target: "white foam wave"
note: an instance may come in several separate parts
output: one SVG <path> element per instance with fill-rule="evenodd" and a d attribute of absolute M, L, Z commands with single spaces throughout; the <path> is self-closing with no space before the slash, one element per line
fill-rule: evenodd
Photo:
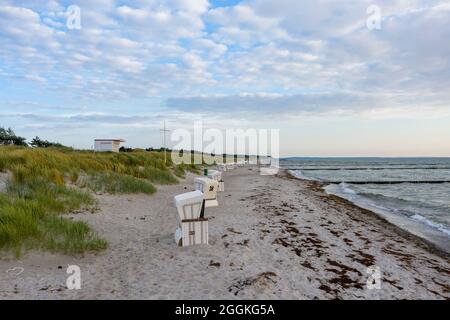
<path fill-rule="evenodd" d="M 421 215 L 417 214 L 414 214 L 414 215 L 410 217 L 415 220 L 425 224 L 440 231 L 444 233 L 448 236 L 450 236 L 450 230 L 448 229 L 444 226 L 442 224 L 431 221 Z"/>
<path fill-rule="evenodd" d="M 340 184 L 340 187 L 343 192 L 349 194 L 358 194 L 352 189 L 351 189 L 347 183 L 344 182 Z"/>
<path fill-rule="evenodd" d="M 306 180 L 314 181 L 318 181 L 318 180 L 313 178 L 307 177 L 303 174 L 301 170 L 289 170 L 289 174 L 290 173 L 295 177 L 299 179 Z"/>

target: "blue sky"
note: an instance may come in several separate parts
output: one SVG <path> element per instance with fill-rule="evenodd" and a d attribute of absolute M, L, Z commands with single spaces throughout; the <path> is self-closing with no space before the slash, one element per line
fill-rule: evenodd
<path fill-rule="evenodd" d="M 45 1 L 0 0 L 0 126 L 11 127 L 19 134 L 30 139 L 37 136 L 82 148 L 91 148 L 94 138 L 116 137 L 126 139 L 129 147 L 161 146 L 162 137 L 159 131 L 164 118 L 172 129 L 192 126 L 194 120 L 201 119 L 207 128 L 280 128 L 281 155 L 289 156 L 450 156 L 450 2 L 417 0 L 372 1 L 358 0 L 341 1 L 257 0 L 240 1 L 174 0 L 147 0 L 117 1 L 113 0 Z M 77 5 L 81 10 L 81 29 L 67 29 L 67 7 Z M 375 4 L 381 11 L 380 29 L 370 30 L 365 23 L 371 15 L 366 9 Z"/>

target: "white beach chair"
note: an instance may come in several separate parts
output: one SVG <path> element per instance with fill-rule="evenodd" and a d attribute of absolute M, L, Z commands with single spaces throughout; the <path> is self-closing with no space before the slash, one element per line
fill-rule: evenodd
<path fill-rule="evenodd" d="M 276 175 L 279 171 L 279 167 L 261 167 L 260 170 L 260 175 L 272 175 L 270 176 Z"/>
<path fill-rule="evenodd" d="M 232 163 L 227 163 L 227 169 L 230 170 L 235 169 L 235 163 L 234 162 Z"/>
<path fill-rule="evenodd" d="M 222 179 L 222 175 L 220 171 L 216 170 L 208 170 L 208 178 L 218 181 L 220 181 Z"/>
<path fill-rule="evenodd" d="M 226 164 L 218 164 L 217 167 L 218 171 L 224 172 L 228 170 L 227 169 Z"/>
<path fill-rule="evenodd" d="M 197 190 L 197 191 L 181 194 L 174 197 L 175 204 L 178 212 L 179 227 L 175 232 L 175 242 L 180 246 L 186 246 L 202 244 L 208 244 L 208 219 L 201 216 L 204 201 L 203 197 L 204 197 L 203 193 Z"/>
<path fill-rule="evenodd" d="M 224 191 L 224 182 L 222 179 L 222 174 L 220 171 L 214 170 L 209 170 L 208 173 L 208 178 L 209 178 L 218 182 L 219 186 L 218 187 L 218 191 L 220 192 Z"/>
<path fill-rule="evenodd" d="M 219 187 L 219 183 L 215 180 L 211 179 L 207 177 L 195 177 L 194 180 L 195 189 L 202 192 L 205 202 L 205 207 L 213 207 L 218 206 L 217 196 L 217 192 Z"/>
<path fill-rule="evenodd" d="M 218 181 L 219 186 L 218 187 L 218 191 L 220 192 L 224 192 L 225 190 L 224 182 L 225 181 L 222 180 Z"/>

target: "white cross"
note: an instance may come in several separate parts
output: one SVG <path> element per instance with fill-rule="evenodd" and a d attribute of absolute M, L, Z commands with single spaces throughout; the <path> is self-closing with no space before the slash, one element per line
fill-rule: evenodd
<path fill-rule="evenodd" d="M 164 161 L 166 165 L 166 148 L 167 150 L 166 145 L 166 132 L 170 132 L 170 130 L 166 129 L 166 122 L 164 119 L 164 125 L 163 129 L 161 129 L 159 130 L 163 132 L 163 136 L 164 152 Z"/>

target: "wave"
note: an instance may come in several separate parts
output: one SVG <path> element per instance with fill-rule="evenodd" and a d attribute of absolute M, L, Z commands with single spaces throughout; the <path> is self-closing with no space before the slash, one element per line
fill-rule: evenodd
<path fill-rule="evenodd" d="M 287 171 L 295 177 L 302 180 L 316 181 L 320 181 L 321 180 L 305 176 L 301 170 L 296 169 L 294 170 L 289 170 Z"/>
<path fill-rule="evenodd" d="M 373 204 L 384 203 L 390 203 L 394 205 L 389 206 L 391 211 L 406 213 L 404 214 L 410 217 L 416 213 L 403 209 L 403 208 L 407 206 L 427 210 L 448 210 L 447 205 L 437 205 L 422 201 L 418 200 L 404 199 L 399 196 L 390 196 L 378 193 L 365 191 L 356 190 L 352 189 L 348 183 L 343 182 L 338 185 L 340 190 L 339 191 L 345 194 L 352 195 L 357 195 L 366 199 L 371 200 Z"/>
<path fill-rule="evenodd" d="M 341 187 L 343 192 L 349 194 L 356 195 L 357 193 L 357 192 L 350 188 L 347 183 L 346 184 L 345 182 L 340 184 Z"/>
<path fill-rule="evenodd" d="M 425 224 L 442 232 L 446 234 L 446 235 L 450 237 L 450 229 L 447 228 L 443 225 L 439 223 L 434 222 L 428 219 L 423 216 L 418 214 L 414 214 L 411 218 Z"/>
<path fill-rule="evenodd" d="M 351 181 L 332 181 L 324 180 L 323 182 L 331 184 L 339 184 L 343 183 L 350 184 L 362 185 L 367 184 L 378 184 L 382 185 L 387 184 L 404 184 L 408 183 L 415 184 L 439 184 L 450 183 L 450 180 L 394 180 L 388 181 L 378 180 L 366 181 L 368 180 L 362 181 L 357 181 L 359 180 Z"/>
<path fill-rule="evenodd" d="M 450 167 L 421 167 L 417 166 L 419 167 L 342 167 L 332 168 L 328 167 L 314 168 L 303 168 L 303 170 L 314 171 L 343 171 L 347 170 L 352 171 L 373 170 L 449 170 L 450 168 Z M 298 170 L 298 168 L 286 168 L 284 169 L 291 170 Z"/>
<path fill-rule="evenodd" d="M 388 202 L 397 204 L 401 206 L 412 206 L 416 208 L 434 210 L 444 210 L 448 209 L 446 205 L 441 206 L 418 200 L 404 199 L 398 196 L 389 196 L 377 193 L 369 192 L 358 192 L 359 195 L 373 200 L 377 202 L 381 202 L 386 203 Z M 412 216 L 415 212 L 406 211 L 399 208 L 391 208 L 395 211 L 406 212 L 408 216 Z"/>
<path fill-rule="evenodd" d="M 450 237 L 450 229 L 442 224 L 431 220 L 410 209 L 406 210 L 405 207 L 428 210 L 438 210 L 442 208 L 418 201 L 412 201 L 403 199 L 396 197 L 391 197 L 375 193 L 363 192 L 358 193 L 356 190 L 352 189 L 350 185 L 346 183 L 339 184 L 331 184 L 324 188 L 327 193 L 333 194 L 348 200 L 358 206 L 368 209 L 377 209 L 384 213 L 399 215 L 407 219 L 412 219 L 420 223 L 425 226 L 429 227 L 443 233 L 448 237 Z"/>

